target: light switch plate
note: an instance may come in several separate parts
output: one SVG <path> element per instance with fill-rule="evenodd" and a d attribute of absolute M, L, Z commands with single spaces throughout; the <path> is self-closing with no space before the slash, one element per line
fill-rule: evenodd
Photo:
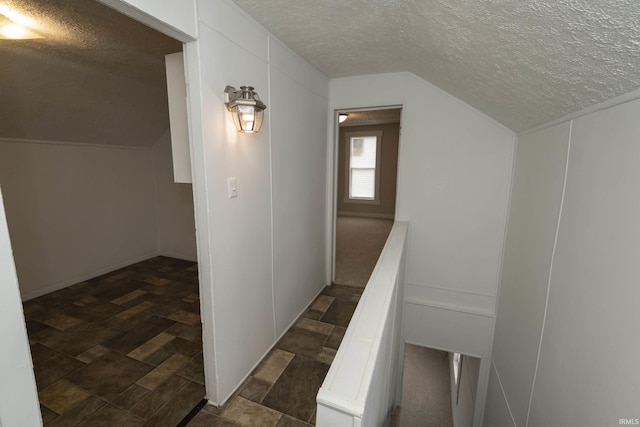
<path fill-rule="evenodd" d="M 228 196 L 230 199 L 238 197 L 237 196 L 237 187 L 236 178 L 234 177 L 228 177 L 227 180 L 228 192 Z"/>

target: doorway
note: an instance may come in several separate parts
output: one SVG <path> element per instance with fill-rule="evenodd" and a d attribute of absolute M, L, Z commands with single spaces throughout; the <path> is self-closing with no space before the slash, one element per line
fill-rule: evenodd
<path fill-rule="evenodd" d="M 13 44 L 9 52 L 13 55 L 9 87 L 28 80 L 40 84 L 44 95 L 33 97 L 43 102 L 33 107 L 25 96 L 13 111 L 20 120 L 6 120 L 23 126 L 25 133 L 5 127 L 1 136 L 0 175 L 23 298 L 35 371 L 45 424 L 97 419 L 104 421 L 148 420 L 164 411 L 162 418 L 168 420 L 179 411 L 159 404 L 158 397 L 175 389 L 163 403 L 180 402 L 187 413 L 194 405 L 179 397 L 182 390 L 199 401 L 204 395 L 201 339 L 192 190 L 187 185 L 172 183 L 167 115 L 137 103 L 151 93 L 155 105 L 166 105 L 166 95 L 155 83 L 166 78 L 161 54 L 182 50 L 182 42 L 171 40 L 155 43 L 154 31 L 95 2 L 66 1 L 55 5 L 42 1 L 51 18 L 68 12 L 73 15 L 57 17 L 80 28 L 83 16 L 94 24 L 96 31 L 91 33 L 109 55 L 93 63 L 71 42 L 56 51 L 54 38 L 40 40 L 39 50 L 25 41 Z M 152 71 L 152 78 L 122 59 L 140 43 L 152 45 L 152 50 L 139 53 L 141 61 L 161 64 Z M 59 101 L 71 98 L 76 120 L 61 120 Z M 104 75 L 111 84 L 123 77 L 125 86 L 85 85 Z M 108 43 L 114 34 L 100 32 L 110 25 L 115 29 L 115 46 Z M 30 78 L 40 70 L 47 70 L 47 79 Z M 86 118 L 94 111 L 98 124 L 108 124 L 104 129 Z M 33 126 L 26 109 L 39 119 L 39 126 Z M 22 64 L 35 64 L 27 72 L 21 74 Z M 57 77 L 63 77 L 65 84 L 48 84 Z M 172 224 L 190 216 L 191 224 Z M 113 137 L 126 129 L 128 138 Z M 125 103 L 114 102 L 117 96 L 128 99 Z M 161 226 L 171 233 L 158 233 Z M 133 126 L 124 118 L 133 118 Z"/>
<path fill-rule="evenodd" d="M 365 287 L 390 232 L 395 217 L 398 155 L 400 136 L 401 107 L 391 107 L 337 111 L 337 125 L 334 147 L 335 156 L 334 215 L 334 232 L 333 283 L 361 288 Z"/>

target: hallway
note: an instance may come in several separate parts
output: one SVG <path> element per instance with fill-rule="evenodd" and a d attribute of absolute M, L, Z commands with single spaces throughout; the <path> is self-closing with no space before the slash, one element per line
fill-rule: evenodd
<path fill-rule="evenodd" d="M 333 285 L 325 288 L 306 311 L 284 335 L 226 404 L 219 409 L 208 404 L 190 420 L 185 417 L 205 396 L 197 274 L 196 263 L 162 257 L 154 258 L 25 302 L 24 307 L 44 424 L 48 426 L 94 426 L 98 425 L 163 426 L 185 425 L 194 426 L 264 426 L 271 427 L 315 425 L 316 396 L 345 333 L 347 327 L 392 225 L 392 221 L 349 218 L 339 229 L 348 233 L 337 236 L 342 249 L 353 254 L 342 270 L 348 275 L 350 268 L 362 277 L 353 286 Z M 365 247 L 347 248 L 355 242 L 365 242 Z"/>

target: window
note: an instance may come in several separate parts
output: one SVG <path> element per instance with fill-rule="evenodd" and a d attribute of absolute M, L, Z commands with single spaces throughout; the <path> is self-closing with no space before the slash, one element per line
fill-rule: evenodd
<path fill-rule="evenodd" d="M 380 130 L 373 132 L 351 132 L 346 134 L 346 146 L 347 150 L 346 161 L 346 193 L 345 202 L 352 203 L 364 203 L 379 204 L 380 157 L 382 133 Z"/>

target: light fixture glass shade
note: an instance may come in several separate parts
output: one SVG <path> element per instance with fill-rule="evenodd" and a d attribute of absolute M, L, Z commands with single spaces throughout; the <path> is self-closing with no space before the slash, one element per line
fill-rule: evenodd
<path fill-rule="evenodd" d="M 343 123 L 348 117 L 348 114 L 344 113 L 340 113 L 339 116 L 339 123 Z"/>
<path fill-rule="evenodd" d="M 260 129 L 262 125 L 266 105 L 259 98 L 253 87 L 249 86 L 242 86 L 237 90 L 231 86 L 225 87 L 225 104 L 232 115 L 234 123 L 238 131 L 242 133 L 257 133 Z"/>

